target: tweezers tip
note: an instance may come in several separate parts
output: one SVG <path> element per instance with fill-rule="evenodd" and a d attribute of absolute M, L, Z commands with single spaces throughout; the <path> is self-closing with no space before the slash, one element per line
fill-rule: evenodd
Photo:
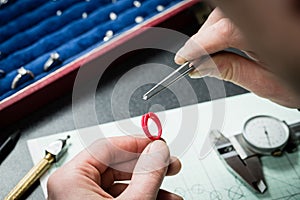
<path fill-rule="evenodd" d="M 147 99 L 148 101 L 148 96 L 147 95 L 143 95 L 142 99 L 146 101 Z"/>
<path fill-rule="evenodd" d="M 257 187 L 260 192 L 260 193 L 264 193 L 267 188 L 267 187 L 263 180 L 261 180 L 257 183 Z"/>

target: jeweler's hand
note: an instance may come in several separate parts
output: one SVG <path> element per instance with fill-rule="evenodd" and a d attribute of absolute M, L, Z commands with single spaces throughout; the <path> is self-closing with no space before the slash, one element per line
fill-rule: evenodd
<path fill-rule="evenodd" d="M 278 76 L 269 70 L 271 66 L 269 67 L 251 50 L 243 35 L 235 25 L 227 18 L 223 14 L 217 7 L 210 15 L 208 19 L 196 34 L 189 39 L 186 43 L 177 53 L 175 57 L 175 62 L 178 64 L 182 64 L 187 61 L 193 61 L 199 59 L 202 55 L 215 53 L 230 47 L 239 49 L 245 52 L 251 59 L 247 59 L 241 56 L 231 53 L 218 53 L 212 56 L 215 65 L 210 60 L 198 65 L 196 64 L 197 69 L 193 71 L 190 75 L 191 78 L 199 78 L 205 76 L 211 76 L 230 81 L 247 89 L 255 93 L 260 96 L 267 98 L 275 102 L 285 106 L 299 108 L 300 106 L 300 99 L 296 92 L 288 89 Z"/>
<path fill-rule="evenodd" d="M 178 173 L 181 167 L 179 160 L 170 156 L 168 147 L 165 142 L 159 140 L 152 142 L 148 139 L 144 138 L 124 137 L 115 137 L 113 138 L 99 140 L 83 151 L 67 164 L 58 169 L 55 173 L 50 176 L 47 186 L 48 190 L 48 200 L 54 200 L 69 199 L 74 200 L 79 199 L 100 200 L 117 198 L 115 199 L 138 200 L 143 199 L 147 200 L 154 199 L 171 199 L 177 200 L 182 198 L 174 194 L 159 189 L 165 175 L 173 175 Z M 115 182 L 125 180 L 130 180 L 129 184 Z"/>

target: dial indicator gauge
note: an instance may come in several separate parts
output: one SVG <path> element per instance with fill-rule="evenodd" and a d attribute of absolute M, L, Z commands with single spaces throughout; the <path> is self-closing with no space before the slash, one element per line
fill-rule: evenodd
<path fill-rule="evenodd" d="M 276 118 L 269 116 L 265 116 L 256 116 L 250 119 L 245 123 L 243 131 L 243 136 L 245 140 L 250 147 L 257 152 L 265 154 L 274 152 L 279 150 L 283 148 L 287 142 L 289 137 L 289 129 L 287 125 L 282 121 Z"/>

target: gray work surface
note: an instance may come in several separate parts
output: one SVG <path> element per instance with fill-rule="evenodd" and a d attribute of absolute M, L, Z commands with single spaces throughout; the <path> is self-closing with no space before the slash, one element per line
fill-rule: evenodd
<path fill-rule="evenodd" d="M 171 109 L 181 106 L 188 105 L 192 103 L 187 95 L 181 98 L 180 106 L 175 96 L 169 91 L 165 91 L 155 97 L 146 103 L 141 99 L 142 95 L 147 91 L 144 87 L 136 88 L 128 102 L 128 99 L 119 98 L 113 100 L 120 106 L 118 119 L 113 116 L 111 107 L 112 103 L 112 94 L 115 90 L 116 84 L 121 77 L 134 67 L 143 63 L 160 63 L 175 68 L 176 66 L 173 61 L 174 54 L 164 51 L 147 49 L 139 51 L 135 54 L 128 57 L 123 61 L 118 63 L 113 67 L 107 70 L 101 79 L 95 96 L 96 104 L 95 109 L 98 116 L 98 120 L 99 124 L 119 120 L 122 116 L 127 117 L 125 113 L 129 110 L 123 110 L 123 105 L 127 105 L 129 109 L 130 117 L 141 115 L 150 110 L 154 111 Z M 72 95 L 71 92 L 57 100 L 48 104 L 21 121 L 17 123 L 16 127 L 21 127 L 21 136 L 15 148 L 4 161 L 0 167 L 1 186 L 0 189 L 0 199 L 3 199 L 5 196 L 18 182 L 33 166 L 33 164 L 28 150 L 26 141 L 30 139 L 72 130 L 79 127 L 74 125 L 72 109 Z M 210 97 L 207 90 L 207 86 L 202 79 L 191 79 L 187 78 L 194 90 L 197 97 L 197 102 L 202 102 L 209 101 Z M 38 182 L 25 196 L 26 199 L 45 199 Z M 230 83 L 224 82 L 226 92 L 226 96 L 230 96 L 248 92 L 237 86 Z M 86 121 L 83 122 L 79 125 L 82 127 L 94 125 L 89 118 L 89 114 L 82 110 L 82 114 Z M 135 79 L 124 79 L 122 83 L 123 86 L 130 87 L 135 84 Z M 158 74 L 153 73 L 149 73 L 145 75 L 150 78 Z M 211 78 L 207 78 L 217 82 L 220 80 Z M 145 87 L 149 89 L 149 84 Z"/>

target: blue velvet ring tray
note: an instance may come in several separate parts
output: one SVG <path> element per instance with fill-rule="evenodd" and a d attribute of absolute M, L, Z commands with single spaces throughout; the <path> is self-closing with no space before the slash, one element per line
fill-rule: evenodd
<path fill-rule="evenodd" d="M 0 101 L 12 95 L 27 86 L 50 74 L 81 56 L 97 46 L 100 46 L 107 42 L 111 39 L 142 23 L 182 2 L 188 0 L 79 0 L 40 0 L 36 1 L 28 0 L 13 0 L 13 2 L 5 6 L 0 7 Z M 46 71 L 43 66 L 54 52 L 59 54 L 58 62 L 54 62 Z M 14 87 L 11 86 L 20 72 L 17 70 L 21 67 L 31 72 L 35 76 L 30 76 L 26 74 L 20 77 Z"/>
<path fill-rule="evenodd" d="M 179 30 L 187 26 L 186 21 L 197 24 L 193 10 L 188 8 L 198 3 L 198 0 L 4 0 L 0 0 L 0 7 L 0 130 L 27 116 L 37 109 L 50 102 L 72 89 L 78 70 L 82 67 L 88 67 L 93 71 L 94 63 L 108 58 L 120 49 L 134 43 L 147 34 L 147 27 L 159 26 Z"/>

